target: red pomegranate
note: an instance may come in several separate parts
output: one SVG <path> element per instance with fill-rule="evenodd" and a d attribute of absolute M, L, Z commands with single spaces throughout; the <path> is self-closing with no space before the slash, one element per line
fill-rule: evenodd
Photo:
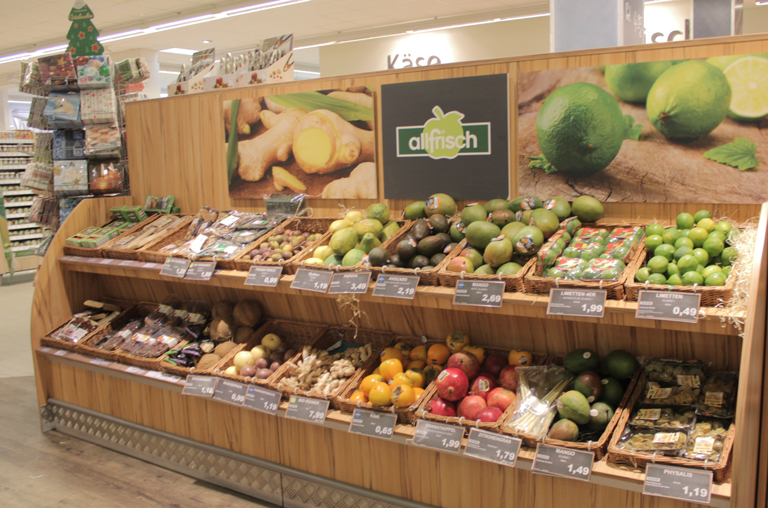
<path fill-rule="evenodd" d="M 435 382 L 438 393 L 442 398 L 451 401 L 457 401 L 465 397 L 467 393 L 469 383 L 466 375 L 462 370 L 455 368 L 445 368 L 438 376 Z"/>
<path fill-rule="evenodd" d="M 487 408 L 486 400 L 477 395 L 469 395 L 460 402 L 458 406 L 458 416 L 471 420 L 477 420 L 477 414 L 482 410 Z"/>
<path fill-rule="evenodd" d="M 516 397 L 515 393 L 502 387 L 497 387 L 488 393 L 486 400 L 489 407 L 494 407 L 504 411 L 511 405 L 514 404 Z"/>
<path fill-rule="evenodd" d="M 455 406 L 453 402 L 447 401 L 439 397 L 437 397 L 429 402 L 427 405 L 427 411 L 432 414 L 449 417 L 453 417 L 456 416 L 456 410 Z"/>
<path fill-rule="evenodd" d="M 477 395 L 487 400 L 487 394 L 498 386 L 490 374 L 482 373 L 473 380 L 468 394 Z"/>
<path fill-rule="evenodd" d="M 500 355 L 496 354 L 491 354 L 485 357 L 483 364 L 483 370 L 489 373 L 497 379 L 502 369 L 508 365 L 507 359 Z"/>
<path fill-rule="evenodd" d="M 460 351 L 450 356 L 446 364 L 446 368 L 455 368 L 461 370 L 466 375 L 467 379 L 472 379 L 479 373 L 480 365 L 476 357 L 471 353 Z"/>
<path fill-rule="evenodd" d="M 483 409 L 476 414 L 476 420 L 483 422 L 487 422 L 491 423 L 495 422 L 502 416 L 503 412 L 499 408 L 493 407 L 488 407 Z"/>
<path fill-rule="evenodd" d="M 502 387 L 515 392 L 517 388 L 519 383 L 519 379 L 518 374 L 516 371 L 516 366 L 508 366 L 503 368 L 499 375 L 499 383 Z"/>

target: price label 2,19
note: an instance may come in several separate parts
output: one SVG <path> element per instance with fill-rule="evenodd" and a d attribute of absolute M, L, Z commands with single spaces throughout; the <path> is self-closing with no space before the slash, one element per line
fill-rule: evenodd
<path fill-rule="evenodd" d="M 389 414 L 361 409 L 355 409 L 353 412 L 353 418 L 349 428 L 349 432 L 373 437 L 387 439 L 391 439 L 393 434 L 397 416 L 393 414 Z"/>
<path fill-rule="evenodd" d="M 281 397 L 281 393 L 255 386 L 249 386 L 245 395 L 244 406 L 258 411 L 274 415 L 278 409 Z"/>
<path fill-rule="evenodd" d="M 464 432 L 464 428 L 459 426 L 436 423 L 424 420 L 418 420 L 413 440 L 414 445 L 447 452 L 458 453 L 460 449 Z"/>
<path fill-rule="evenodd" d="M 323 425 L 329 405 L 329 401 L 291 395 L 289 398 L 289 402 L 285 417 L 288 418 L 306 421 Z"/>
<path fill-rule="evenodd" d="M 698 319 L 701 295 L 697 293 L 689 293 L 669 291 L 660 291 L 640 290 L 638 293 L 638 305 L 635 318 L 674 321 L 689 323 L 696 323 Z"/>
<path fill-rule="evenodd" d="M 245 282 L 245 285 L 253 286 L 274 287 L 277 285 L 283 270 L 283 266 L 260 266 L 256 265 L 251 267 Z"/>
<path fill-rule="evenodd" d="M 218 378 L 208 376 L 188 375 L 182 393 L 186 395 L 191 395 L 208 398 L 213 396 L 214 394 Z"/>
<path fill-rule="evenodd" d="M 363 294 L 367 292 L 368 284 L 370 280 L 371 272 L 368 271 L 364 272 L 354 272 L 334 273 L 331 280 L 328 294 Z"/>
<path fill-rule="evenodd" d="M 468 437 L 467 444 L 464 450 L 464 455 L 512 467 L 514 467 L 517 459 L 522 442 L 522 440 L 508 436 L 475 428 L 471 429 Z"/>
<path fill-rule="evenodd" d="M 592 452 L 587 452 L 547 445 L 539 443 L 537 446 L 536 453 L 532 467 L 533 473 L 541 473 L 588 481 L 590 477 L 595 454 Z"/>
<path fill-rule="evenodd" d="M 607 290 L 591 290 L 556 288 L 550 289 L 550 299 L 547 311 L 548 315 L 602 318 L 604 315 Z"/>
<path fill-rule="evenodd" d="M 709 471 L 704 471 L 685 468 L 647 464 L 646 469 L 646 476 L 643 489 L 643 494 L 677 499 L 706 504 L 710 504 L 713 477 L 713 473 Z"/>
<path fill-rule="evenodd" d="M 295 289 L 325 293 L 328 291 L 333 273 L 334 272 L 318 270 L 312 270 L 303 268 L 299 268 L 290 287 L 291 289 Z"/>
<path fill-rule="evenodd" d="M 504 282 L 498 281 L 474 281 L 461 280 L 457 281 L 453 303 L 455 305 L 467 305 L 489 307 L 501 307 L 503 298 Z"/>
<path fill-rule="evenodd" d="M 223 379 L 219 379 L 214 391 L 213 398 L 220 401 L 230 403 L 235 405 L 242 406 L 245 400 L 245 394 L 248 387 L 244 384 Z"/>
<path fill-rule="evenodd" d="M 372 295 L 379 297 L 386 297 L 406 299 L 414 299 L 416 288 L 419 282 L 419 277 L 415 276 L 401 276 L 380 274 L 377 278 L 375 287 Z"/>

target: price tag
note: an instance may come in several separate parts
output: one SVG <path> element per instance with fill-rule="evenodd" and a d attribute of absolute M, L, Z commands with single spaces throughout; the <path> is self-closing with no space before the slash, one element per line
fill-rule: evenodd
<path fill-rule="evenodd" d="M 291 395 L 289 399 L 289 404 L 284 417 L 304 421 L 323 425 L 330 402 L 327 400 L 323 400 Z"/>
<path fill-rule="evenodd" d="M 90 360 L 90 364 L 101 366 L 108 366 L 112 364 L 112 362 L 105 360 L 97 358 Z"/>
<path fill-rule="evenodd" d="M 377 412 L 361 409 L 355 409 L 353 412 L 353 418 L 349 428 L 349 432 L 366 436 L 387 439 L 392 438 L 397 418 L 397 415 Z"/>
<path fill-rule="evenodd" d="M 548 315 L 602 318 L 604 315 L 607 290 L 590 290 L 572 289 L 552 288 L 550 291 L 550 299 L 547 311 Z"/>
<path fill-rule="evenodd" d="M 216 262 L 192 262 L 189 266 L 184 276 L 184 278 L 188 280 L 209 281 L 214 273 Z"/>
<path fill-rule="evenodd" d="M 213 395 L 214 399 L 240 406 L 244 403 L 247 385 L 240 383 L 220 378 L 216 385 Z"/>
<path fill-rule="evenodd" d="M 531 470 L 536 473 L 541 473 L 588 481 L 591 474 L 591 470 L 594 459 L 594 452 L 587 452 L 552 446 L 539 443 L 537 446 L 536 453 Z"/>
<path fill-rule="evenodd" d="M 303 268 L 299 268 L 290 287 L 291 289 L 295 289 L 326 293 L 329 287 L 333 272 L 318 270 L 312 270 Z"/>
<path fill-rule="evenodd" d="M 424 420 L 418 420 L 412 444 L 445 452 L 458 453 L 461 446 L 462 439 L 464 432 L 464 428 L 459 426 L 436 423 Z"/>
<path fill-rule="evenodd" d="M 213 397 L 218 379 L 218 378 L 208 376 L 188 375 L 182 393 L 186 395 L 190 395 L 208 398 Z"/>
<path fill-rule="evenodd" d="M 132 366 L 126 368 L 125 372 L 137 375 L 144 375 L 147 371 L 138 367 Z"/>
<path fill-rule="evenodd" d="M 479 429 L 473 427 L 469 434 L 467 444 L 464 450 L 465 455 L 507 466 L 514 467 L 517 459 L 522 442 L 521 439 L 511 437 L 500 434 Z"/>
<path fill-rule="evenodd" d="M 504 283 L 500 281 L 494 281 L 488 282 L 459 280 L 456 285 L 453 305 L 467 305 L 489 307 L 501 307 L 504 288 Z"/>
<path fill-rule="evenodd" d="M 277 285 L 283 270 L 283 266 L 261 266 L 254 265 L 250 269 L 244 285 L 253 286 L 275 287 Z"/>
<path fill-rule="evenodd" d="M 419 282 L 419 277 L 415 276 L 398 276 L 381 274 L 377 278 L 373 293 L 373 296 L 409 299 L 414 299 L 416 288 Z"/>
<path fill-rule="evenodd" d="M 677 499 L 706 504 L 710 503 L 713 478 L 713 473 L 709 471 L 704 471 L 685 468 L 673 467 L 648 464 L 646 468 L 646 476 L 643 489 L 643 494 Z"/>
<path fill-rule="evenodd" d="M 178 376 L 173 375 L 169 375 L 158 371 L 149 371 L 143 376 L 167 382 L 176 383 L 182 379 Z"/>
<path fill-rule="evenodd" d="M 281 393 L 255 386 L 249 386 L 245 396 L 244 406 L 259 411 L 274 415 L 277 412 L 281 398 Z"/>
<path fill-rule="evenodd" d="M 142 268 L 156 268 L 157 266 L 161 266 L 157 263 L 151 262 L 147 262 L 142 265 Z"/>
<path fill-rule="evenodd" d="M 101 264 L 107 265 L 112 264 L 113 260 L 111 259 L 103 259 L 98 262 Z"/>
<path fill-rule="evenodd" d="M 329 289 L 328 294 L 363 294 L 367 292 L 369 280 L 371 275 L 370 271 L 364 272 L 355 272 L 333 273 Z"/>
<path fill-rule="evenodd" d="M 63 356 L 67 355 L 67 351 L 65 350 L 56 350 L 54 353 L 55 356 Z"/>
<path fill-rule="evenodd" d="M 179 278 L 184 278 L 190 264 L 190 260 L 179 258 L 168 257 L 166 260 L 160 272 L 161 275 Z"/>
<path fill-rule="evenodd" d="M 696 323 L 698 319 L 701 295 L 696 293 L 688 293 L 668 291 L 658 291 L 640 290 L 638 294 L 638 306 L 635 317 L 642 319 L 647 319 L 673 321 L 688 323 Z"/>
<path fill-rule="evenodd" d="M 119 266 L 132 266 L 136 263 L 134 261 L 130 260 L 124 260 L 119 263 Z"/>
<path fill-rule="evenodd" d="M 47 347 L 43 347 L 39 349 L 41 350 L 39 351 L 46 353 L 50 353 L 51 349 Z"/>

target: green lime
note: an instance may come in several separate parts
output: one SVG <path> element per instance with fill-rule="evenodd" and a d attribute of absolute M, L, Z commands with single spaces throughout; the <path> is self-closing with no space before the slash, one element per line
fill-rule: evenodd
<path fill-rule="evenodd" d="M 668 259 L 668 261 L 672 261 L 675 253 L 675 250 L 673 246 L 668 244 L 662 244 L 654 250 L 654 256 L 662 256 Z"/>
<path fill-rule="evenodd" d="M 694 246 L 693 241 L 689 238 L 683 236 L 676 241 L 674 245 L 675 249 L 679 249 L 681 247 L 688 247 L 692 249 Z"/>
<path fill-rule="evenodd" d="M 651 273 L 662 273 L 666 272 L 669 261 L 666 257 L 659 255 L 653 257 L 648 261 L 647 266 Z"/>
<path fill-rule="evenodd" d="M 696 269 L 696 271 L 700 274 L 704 273 L 705 265 L 699 264 Z"/>
<path fill-rule="evenodd" d="M 726 221 L 721 221 L 716 224 L 716 230 L 722 231 L 725 235 L 729 235 L 728 234 L 732 229 L 732 224 Z"/>
<path fill-rule="evenodd" d="M 709 263 L 709 254 L 704 248 L 698 248 L 693 250 L 692 254 L 697 260 L 700 265 L 705 266 Z"/>
<path fill-rule="evenodd" d="M 751 121 L 760 119 L 768 114 L 768 59 L 752 56 L 748 56 L 739 59 L 732 63 L 723 71 L 731 87 L 732 93 L 729 114 L 733 119 Z"/>
<path fill-rule="evenodd" d="M 702 247 L 708 254 L 712 258 L 720 255 L 725 247 L 724 241 L 717 237 L 710 237 L 705 241 Z"/>
<path fill-rule="evenodd" d="M 677 216 L 676 221 L 678 229 L 691 229 L 694 225 L 694 218 L 691 214 L 687 213 L 681 213 Z"/>
<path fill-rule="evenodd" d="M 733 247 L 727 247 L 722 250 L 720 257 L 720 261 L 722 266 L 724 267 L 732 265 L 733 261 L 738 257 L 738 251 Z"/>
<path fill-rule="evenodd" d="M 715 273 L 722 273 L 722 270 L 723 271 L 721 267 L 717 265 L 711 265 L 706 267 L 702 273 L 702 276 L 706 279 L 710 274 Z"/>
<path fill-rule="evenodd" d="M 721 272 L 714 272 L 705 277 L 705 281 L 704 282 L 706 286 L 721 286 L 725 285 L 726 281 L 726 276 Z"/>
<path fill-rule="evenodd" d="M 584 82 L 578 82 L 558 88 L 546 98 L 537 116 L 536 129 L 540 149 L 547 160 L 562 174 L 573 176 L 586 176 L 599 172 L 610 164 L 619 152 L 627 130 L 624 115 L 616 99 L 609 93 L 596 85 Z"/>
<path fill-rule="evenodd" d="M 704 284 L 704 280 L 701 274 L 695 271 L 690 271 L 683 274 L 681 279 L 683 284 L 687 286 L 700 285 Z"/>
<path fill-rule="evenodd" d="M 730 276 L 732 270 L 732 266 L 728 265 L 728 266 L 723 267 L 723 273 L 725 274 L 726 278 Z"/>
<path fill-rule="evenodd" d="M 697 222 L 696 227 L 705 229 L 708 232 L 706 233 L 710 233 L 715 230 L 716 224 L 711 218 L 703 218 L 703 219 Z"/>
<path fill-rule="evenodd" d="M 605 78 L 608 88 L 620 99 L 627 102 L 644 103 L 649 91 L 658 77 L 673 64 L 669 61 L 650 62 L 608 65 L 605 69 Z"/>
<path fill-rule="evenodd" d="M 670 227 L 665 230 L 662 236 L 664 243 L 671 244 L 669 245 L 674 245 L 675 241 L 680 238 L 681 234 L 679 230 L 675 227 Z"/>
<path fill-rule="evenodd" d="M 692 255 L 688 254 L 680 258 L 677 263 L 680 273 L 684 274 L 691 271 L 696 271 L 699 264 L 698 260 Z"/>
<path fill-rule="evenodd" d="M 659 273 L 654 273 L 649 276 L 648 281 L 649 284 L 665 284 L 667 281 L 666 277 L 663 274 Z"/>
<path fill-rule="evenodd" d="M 646 237 L 645 243 L 645 247 L 648 252 L 654 252 L 656 248 L 663 244 L 663 238 L 659 235 L 653 235 Z"/>
<path fill-rule="evenodd" d="M 708 236 L 710 232 L 703 228 L 696 227 L 692 228 L 688 236 L 693 242 L 695 247 L 701 247 Z"/>
<path fill-rule="evenodd" d="M 667 277 L 669 277 L 673 275 L 679 274 L 679 269 L 676 263 L 672 262 L 674 263 L 669 263 L 666 273 Z"/>
<path fill-rule="evenodd" d="M 713 230 L 715 231 L 710 232 L 710 233 L 707 238 L 707 240 L 714 237 L 718 238 L 722 241 L 725 242 L 726 238 L 727 238 L 726 234 L 722 231 L 718 229 Z M 705 242 L 706 244 L 706 239 Z"/>
<path fill-rule="evenodd" d="M 691 247 L 684 246 L 675 250 L 674 255 L 674 261 L 678 261 L 684 256 L 692 254 L 693 250 Z"/>
<path fill-rule="evenodd" d="M 680 230 L 681 237 L 685 237 L 687 238 L 690 232 L 690 229 L 682 229 L 684 230 Z"/>
<path fill-rule="evenodd" d="M 635 280 L 638 282 L 644 283 L 649 277 L 650 275 L 650 271 L 647 267 L 643 267 L 639 269 L 638 269 L 635 275 Z"/>
<path fill-rule="evenodd" d="M 664 229 L 662 225 L 657 223 L 656 223 L 648 225 L 645 229 L 645 232 L 646 236 L 650 236 L 657 235 L 661 236 L 664 232 Z"/>
<path fill-rule="evenodd" d="M 681 278 L 679 274 L 674 274 L 667 279 L 667 284 L 675 286 L 683 285 L 682 279 Z"/>
<path fill-rule="evenodd" d="M 742 233 L 740 230 L 736 229 L 732 229 L 728 234 L 727 243 L 729 245 L 733 245 L 733 244 L 738 238 Z"/>
<path fill-rule="evenodd" d="M 707 210 L 699 210 L 694 216 L 694 222 L 697 223 L 701 220 L 705 218 L 712 218 L 712 214 Z"/>
<path fill-rule="evenodd" d="M 669 139 L 682 142 L 691 142 L 715 129 L 724 119 L 729 110 L 731 99 L 731 88 L 723 72 L 715 66 L 699 60 L 688 60 L 672 67 L 663 73 L 655 82 L 648 95 L 646 108 L 648 117 L 653 126 Z"/>

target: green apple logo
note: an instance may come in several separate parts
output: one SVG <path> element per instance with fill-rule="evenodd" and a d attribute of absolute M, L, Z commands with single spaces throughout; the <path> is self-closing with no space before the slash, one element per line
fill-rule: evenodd
<path fill-rule="evenodd" d="M 423 142 L 422 147 L 432 159 L 454 159 L 465 145 L 464 142 L 464 129 L 460 121 L 464 118 L 464 114 L 453 110 L 445 115 L 439 106 L 435 106 L 432 110 L 435 117 L 427 121 L 424 126 L 421 137 Z"/>

